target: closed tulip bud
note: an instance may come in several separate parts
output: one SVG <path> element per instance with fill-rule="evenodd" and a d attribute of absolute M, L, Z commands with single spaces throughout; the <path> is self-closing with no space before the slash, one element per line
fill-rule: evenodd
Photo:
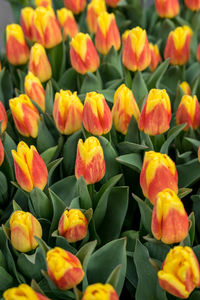
<path fill-rule="evenodd" d="M 198 11 L 200 8 L 200 0 L 184 0 L 184 2 L 188 9 L 192 10 L 193 11 Z"/>
<path fill-rule="evenodd" d="M 75 175 L 77 179 L 83 176 L 87 184 L 91 184 L 95 183 L 99 181 L 104 177 L 106 168 L 105 165 L 103 150 L 98 139 L 94 137 L 90 137 L 85 140 L 85 142 L 84 143 L 82 139 L 79 139 L 77 150 L 76 160 L 75 167 Z"/>
<path fill-rule="evenodd" d="M 169 125 L 171 118 L 171 106 L 170 99 L 166 91 L 166 90 L 155 89 L 151 89 L 149 93 L 146 101 L 141 113 L 139 121 L 139 129 L 144 131 L 145 133 L 150 135 L 153 136 L 161 134 L 168 130 L 170 126 Z"/>
<path fill-rule="evenodd" d="M 101 13 L 106 12 L 106 8 L 105 1 L 103 0 L 93 0 L 88 4 L 87 9 L 87 14 L 86 19 L 89 30 L 92 33 L 96 33 L 97 27 L 97 20 Z"/>
<path fill-rule="evenodd" d="M 17 287 L 11 288 L 7 290 L 3 293 L 3 298 L 6 300 L 14 300 L 12 299 L 19 300 L 50 300 L 50 299 L 36 292 L 30 287 L 26 284 L 21 284 Z"/>
<path fill-rule="evenodd" d="M 177 110 L 176 115 L 176 124 L 182 124 L 186 123 L 187 125 L 184 129 L 184 130 L 188 130 L 190 126 L 195 130 L 200 126 L 200 108 L 199 103 L 196 96 L 194 95 L 193 97 L 188 95 L 184 95 L 182 98 Z"/>
<path fill-rule="evenodd" d="M 41 82 L 44 82 L 50 79 L 52 75 L 51 65 L 50 64 L 44 48 L 43 46 L 37 43 L 35 43 L 32 47 L 31 49 L 29 65 L 29 71 L 33 73 L 36 77 L 38 77 Z"/>
<path fill-rule="evenodd" d="M 157 13 L 161 18 L 173 18 L 178 15 L 180 10 L 179 1 L 177 0 L 155 0 L 155 4 Z"/>
<path fill-rule="evenodd" d="M 96 284 L 89 285 L 86 289 L 81 300 L 100 300 L 98 299 L 105 300 L 119 300 L 119 298 L 116 292 L 113 287 L 110 284 L 106 283 L 108 284 L 94 283 Z"/>
<path fill-rule="evenodd" d="M 110 14 L 106 12 L 102 12 L 104 13 L 101 13 L 97 20 L 97 29 L 95 39 L 95 45 L 97 49 L 101 54 L 106 55 L 113 46 L 115 50 L 119 50 L 121 43 L 120 39 L 120 35 L 115 19 L 115 15 L 112 13 Z"/>
<path fill-rule="evenodd" d="M 17 250 L 21 252 L 27 252 L 35 249 L 38 245 L 38 244 L 34 236 L 36 236 L 40 238 L 42 237 L 42 228 L 39 222 L 31 213 L 17 210 L 19 211 L 16 211 L 11 215 L 10 222 L 11 242 L 13 247 Z"/>
<path fill-rule="evenodd" d="M 25 92 L 28 96 L 30 98 L 43 110 L 41 111 L 45 111 L 45 91 L 39 79 L 30 72 L 26 75 L 24 84 L 25 88 Z"/>
<path fill-rule="evenodd" d="M 156 196 L 158 193 L 167 188 L 171 189 L 176 193 L 178 193 L 178 177 L 176 168 L 175 164 L 168 155 L 159 153 L 152 151 L 150 151 L 145 153 L 143 164 L 140 176 L 140 185 L 142 189 L 144 196 L 150 200 L 152 204 L 154 204 Z"/>
<path fill-rule="evenodd" d="M 87 220 L 83 213 L 78 209 L 71 209 L 69 210 L 65 210 L 60 219 L 58 227 L 58 231 L 61 236 L 65 237 L 68 242 L 71 243 L 82 240 L 87 234 Z"/>
<path fill-rule="evenodd" d="M 193 33 L 189 26 L 184 25 L 186 26 L 178 27 L 173 31 L 171 31 L 168 37 L 164 52 L 164 57 L 165 59 L 169 58 L 170 60 L 170 64 L 175 65 L 184 65 L 189 60 L 190 56 L 190 46 L 191 38 Z"/>
<path fill-rule="evenodd" d="M 31 41 L 34 41 L 34 30 L 33 25 L 35 13 L 35 11 L 33 8 L 29 7 L 26 7 L 21 10 L 20 21 L 20 23 L 24 33 L 25 37 Z"/>
<path fill-rule="evenodd" d="M 0 166 L 1 166 L 4 160 L 4 150 L 3 145 L 1 139 L 0 140 Z"/>
<path fill-rule="evenodd" d="M 83 272 L 82 266 L 79 260 L 76 256 L 69 252 L 64 250 L 64 249 L 57 247 L 55 247 L 47 252 L 47 267 L 48 273 L 53 282 L 57 285 L 59 289 L 63 290 L 67 290 L 72 288 L 79 284 L 83 279 L 84 275 L 84 270 Z"/>
<path fill-rule="evenodd" d="M 19 133 L 24 136 L 36 138 L 38 134 L 38 128 L 39 114 L 37 110 L 30 100 L 27 95 L 23 94 L 20 95 L 20 96 L 9 100 L 9 104 L 15 125 Z"/>
<path fill-rule="evenodd" d="M 155 44 L 154 46 L 151 42 L 149 45 L 150 47 L 151 55 L 151 59 L 150 68 L 153 73 L 157 67 L 157 66 L 162 59 L 161 58 L 158 46 Z"/>
<path fill-rule="evenodd" d="M 197 59 L 199 63 L 200 61 L 200 42 L 197 49 Z"/>
<path fill-rule="evenodd" d="M 3 133 L 6 129 L 7 128 L 8 120 L 7 116 L 6 111 L 2 102 L 0 100 L 0 125 L 1 123 L 0 128 L 0 132 Z"/>
<path fill-rule="evenodd" d="M 126 41 L 130 30 L 126 30 L 122 35 L 122 44 L 124 47 L 124 45 Z"/>
<path fill-rule="evenodd" d="M 133 94 L 131 90 L 124 85 L 126 84 L 122 84 L 116 91 L 114 97 L 114 104 L 112 110 L 112 112 L 113 122 L 116 129 L 118 131 L 125 135 L 127 132 L 130 120 L 133 115 L 138 123 L 140 112 L 138 106 L 136 102 Z"/>
<path fill-rule="evenodd" d="M 103 95 L 95 92 L 91 92 L 86 94 L 83 111 L 83 124 L 86 130 L 92 134 L 95 135 L 101 135 L 106 134 L 111 130 L 112 126 L 112 115 L 109 107 Z"/>
<path fill-rule="evenodd" d="M 191 247 L 187 247 L 177 246 L 170 250 L 165 259 L 161 269 L 158 273 L 158 278 L 160 286 L 169 293 L 177 297 L 184 299 L 188 298 L 190 294 L 195 288 L 200 286 L 200 273 L 199 264 L 197 259 Z"/>
<path fill-rule="evenodd" d="M 65 8 L 61 8 L 63 9 L 57 10 L 57 15 L 60 26 L 63 27 L 64 31 L 64 38 L 67 39 L 67 36 L 71 37 L 71 38 L 75 36 L 78 32 L 78 27 L 75 19 L 72 12 L 69 10 Z"/>
<path fill-rule="evenodd" d="M 35 6 L 38 7 L 42 6 L 48 8 L 48 7 L 52 7 L 52 1 L 50 0 L 35 0 Z"/>
<path fill-rule="evenodd" d="M 55 121 L 57 129 L 63 134 L 69 135 L 81 129 L 82 115 L 83 109 L 83 105 L 77 95 L 77 91 L 72 94 L 70 90 L 63 91 L 65 90 L 60 90 L 60 92 L 55 94 L 55 98 L 53 112 L 54 121 Z"/>
<path fill-rule="evenodd" d="M 29 192 L 34 188 L 36 187 L 42 190 L 43 190 L 47 183 L 48 175 L 48 173 L 47 168 L 43 160 L 39 154 L 38 155 L 37 149 L 33 146 L 28 147 L 26 143 L 21 141 L 18 145 L 17 147 L 17 151 L 13 150 L 12 149 L 12 154 L 14 162 L 15 171 L 16 179 L 20 187 L 24 190 L 28 192 Z"/>
<path fill-rule="evenodd" d="M 192 92 L 189 84 L 185 81 L 183 81 L 180 85 L 180 86 L 183 91 L 185 95 L 192 95 Z"/>
<path fill-rule="evenodd" d="M 141 71 L 145 69 L 150 65 L 151 59 L 151 54 L 147 37 L 146 30 L 144 30 L 139 27 L 136 27 L 131 30 L 130 30 L 125 43 L 124 46 L 122 56 L 122 61 L 125 66 L 128 70 L 135 71 Z"/>
<path fill-rule="evenodd" d="M 120 1 L 121 0 L 106 0 L 106 4 L 111 7 L 116 7 Z"/>
<path fill-rule="evenodd" d="M 187 237 L 189 225 L 188 216 L 181 201 L 173 190 L 169 189 L 165 189 L 157 194 L 153 210 L 151 228 L 153 235 L 157 240 L 161 240 L 163 243 L 168 244 L 178 243 L 182 241 Z"/>
<path fill-rule="evenodd" d="M 73 13 L 78 14 L 84 10 L 86 5 L 87 0 L 86 2 L 86 0 L 64 0 L 64 4 L 66 8 L 72 11 Z"/>
<path fill-rule="evenodd" d="M 6 26 L 6 55 L 8 60 L 10 64 L 15 65 L 21 65 L 26 64 L 29 58 L 29 49 L 26 43 L 22 29 L 20 25 L 16 24 L 11 24 Z"/>
<path fill-rule="evenodd" d="M 94 72 L 98 69 L 99 65 L 99 57 L 92 41 L 89 35 L 87 34 L 82 33 L 78 33 L 72 40 L 70 44 L 70 58 L 72 66 L 78 73 L 85 74 L 88 72 Z"/>

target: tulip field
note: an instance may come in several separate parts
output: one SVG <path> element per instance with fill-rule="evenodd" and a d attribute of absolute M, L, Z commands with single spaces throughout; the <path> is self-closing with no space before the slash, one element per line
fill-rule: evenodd
<path fill-rule="evenodd" d="M 14 23 L 8 24 L 3 32 L 4 42 L 0 51 L 0 299 L 9 300 L 175 300 L 181 299 L 200 300 L 200 78 L 200 0 L 155 0 L 150 6 L 147 0 L 7 0 L 12 10 Z"/>

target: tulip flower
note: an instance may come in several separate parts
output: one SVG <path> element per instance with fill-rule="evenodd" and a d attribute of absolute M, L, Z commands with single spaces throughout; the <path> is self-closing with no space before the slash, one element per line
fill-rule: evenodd
<path fill-rule="evenodd" d="M 64 250 L 64 249 L 57 247 L 55 247 L 47 252 L 47 268 L 49 276 L 52 280 L 58 287 L 59 289 L 63 290 L 67 290 L 72 288 L 79 284 L 83 279 L 84 275 L 84 270 L 83 272 L 82 266 L 79 260 L 76 256 L 69 252 Z"/>
<path fill-rule="evenodd" d="M 122 84 L 116 91 L 114 97 L 114 104 L 112 110 L 112 112 L 113 122 L 116 129 L 118 131 L 125 135 L 127 132 L 130 120 L 133 115 L 138 123 L 138 121 L 140 116 L 140 112 L 138 106 L 136 102 L 133 94 L 131 90 L 124 85 L 126 84 Z"/>
<path fill-rule="evenodd" d="M 130 31 L 129 28 L 128 30 L 124 30 L 126 31 L 122 34 L 122 45 L 124 46 L 127 39 L 128 35 Z"/>
<path fill-rule="evenodd" d="M 73 13 L 78 14 L 84 10 L 86 5 L 87 0 L 86 2 L 86 0 L 64 0 L 64 5 L 65 5 L 67 9 L 71 10 Z"/>
<path fill-rule="evenodd" d="M 75 167 L 75 175 L 77 179 L 83 176 L 87 184 L 91 184 L 95 183 L 99 181 L 104 177 L 105 173 L 105 162 L 104 157 L 103 150 L 98 139 L 94 137 L 90 137 L 85 140 L 85 142 L 84 143 L 82 139 L 79 139 L 77 150 L 76 160 Z"/>
<path fill-rule="evenodd" d="M 173 18 L 178 15 L 180 10 L 179 1 L 177 0 L 155 0 L 155 4 L 157 13 L 161 18 Z"/>
<path fill-rule="evenodd" d="M 15 171 L 16 179 L 20 187 L 24 190 L 28 192 L 29 192 L 34 188 L 36 187 L 42 190 L 43 190 L 47 183 L 48 175 L 47 167 L 46 166 L 43 160 L 39 154 L 38 154 L 37 150 L 33 145 L 29 148 L 26 143 L 21 141 L 18 145 L 17 147 L 17 151 L 13 150 L 11 151 L 13 156 Z"/>
<path fill-rule="evenodd" d="M 190 44 L 193 33 L 189 26 L 184 25 L 186 26 L 178 27 L 175 30 L 170 32 L 167 41 L 164 52 L 164 57 L 165 59 L 170 58 L 170 64 L 175 65 L 184 65 L 189 60 L 190 56 Z"/>
<path fill-rule="evenodd" d="M 25 92 L 28 96 L 30 98 L 43 110 L 41 111 L 45 111 L 45 91 L 39 79 L 30 72 L 26 75 L 24 84 L 25 88 Z"/>
<path fill-rule="evenodd" d="M 35 14 L 35 10 L 33 8 L 29 7 L 26 7 L 21 10 L 20 21 L 20 23 L 24 33 L 25 37 L 31 41 L 34 42 L 34 30 L 33 25 Z"/>
<path fill-rule="evenodd" d="M 184 299 L 188 298 L 190 294 L 195 288 L 200 286 L 200 273 L 199 264 L 197 259 L 191 247 L 187 247 L 177 246 L 170 250 L 166 257 L 162 266 L 162 270 L 158 271 L 158 277 L 160 286 L 169 293 L 177 297 Z"/>
<path fill-rule="evenodd" d="M 177 110 L 176 115 L 176 124 L 182 124 L 186 123 L 187 125 L 184 129 L 184 130 L 188 130 L 190 126 L 195 130 L 200 126 L 200 108 L 199 103 L 196 96 L 194 95 L 193 97 L 188 95 L 184 95 L 182 98 Z"/>
<path fill-rule="evenodd" d="M 130 30 L 125 43 L 124 46 L 122 56 L 122 61 L 125 66 L 128 70 L 135 71 L 141 71 L 145 69 L 150 65 L 151 59 L 151 54 L 147 37 L 146 30 L 144 30 L 139 27 L 136 27 L 131 30 Z"/>
<path fill-rule="evenodd" d="M 22 29 L 20 25 L 16 24 L 11 24 L 6 26 L 6 55 L 8 60 L 10 64 L 15 65 L 21 65 L 26 64 L 29 58 L 29 49 L 26 43 Z"/>
<path fill-rule="evenodd" d="M 101 13 L 97 20 L 97 27 L 95 39 L 95 45 L 97 49 L 101 54 L 106 55 L 113 46 L 115 50 L 119 50 L 121 43 L 120 39 L 120 35 L 115 19 L 115 15 L 112 13 L 110 14 L 106 12 L 102 12 L 104 13 Z"/>
<path fill-rule="evenodd" d="M 157 240 L 161 240 L 163 243 L 168 244 L 178 243 L 182 241 L 187 237 L 189 225 L 188 216 L 181 201 L 173 190 L 169 189 L 165 189 L 157 194 L 153 210 L 151 227 L 153 235 Z"/>
<path fill-rule="evenodd" d="M 35 0 L 35 6 L 37 7 L 41 7 L 42 6 L 48 8 L 48 7 L 52 7 L 52 1 L 50 0 Z"/>
<path fill-rule="evenodd" d="M 106 8 L 105 1 L 103 0 L 93 0 L 88 4 L 87 8 L 87 12 L 86 19 L 89 30 L 92 33 L 96 33 L 97 27 L 97 20 L 101 13 L 106 12 Z"/>
<path fill-rule="evenodd" d="M 4 160 L 4 149 L 1 139 L 0 140 L 0 166 L 1 166 Z"/>
<path fill-rule="evenodd" d="M 180 86 L 183 91 L 185 95 L 192 95 L 192 92 L 189 84 L 185 81 L 183 81 L 180 85 Z"/>
<path fill-rule="evenodd" d="M 58 229 L 59 235 L 64 236 L 69 243 L 71 243 L 82 240 L 87 234 L 87 220 L 83 213 L 78 209 L 69 209 L 71 210 L 66 209 L 62 215 L 59 222 Z"/>
<path fill-rule="evenodd" d="M 198 11 L 200 8 L 200 0 L 184 0 L 184 2 L 188 9 L 192 10 L 193 11 Z"/>
<path fill-rule="evenodd" d="M 38 134 L 38 128 L 39 114 L 37 110 L 30 100 L 27 95 L 23 94 L 20 95 L 20 96 L 9 100 L 9 104 L 13 118 L 16 127 L 20 134 L 24 136 L 36 138 Z"/>
<path fill-rule="evenodd" d="M 77 91 L 72 94 L 70 90 L 63 91 L 65 90 L 60 90 L 60 92 L 55 94 L 55 98 L 53 112 L 54 121 L 55 121 L 57 129 L 63 134 L 69 135 L 81 129 L 82 115 L 83 109 L 83 105 L 77 95 Z"/>
<path fill-rule="evenodd" d="M 72 40 L 70 43 L 70 58 L 72 66 L 78 73 L 84 74 L 88 72 L 94 72 L 98 69 L 99 65 L 99 57 L 92 41 L 89 35 L 87 34 L 82 33 L 78 33 Z"/>
<path fill-rule="evenodd" d="M 71 38 L 75 36 L 78 32 L 78 27 L 75 19 L 72 12 L 69 10 L 65 8 L 64 8 L 57 10 L 57 15 L 60 26 L 63 27 L 64 31 L 64 38 L 67 39 L 67 36 L 71 37 Z"/>
<path fill-rule="evenodd" d="M 33 73 L 36 77 L 38 77 L 41 82 L 44 82 L 50 79 L 52 75 L 51 65 L 50 64 L 46 54 L 45 50 L 43 46 L 37 43 L 35 43 L 32 47 L 31 49 L 29 65 L 29 71 Z"/>
<path fill-rule="evenodd" d="M 50 300 L 50 299 L 40 294 L 35 291 L 30 287 L 26 284 L 21 284 L 17 287 L 11 288 L 6 290 L 3 294 L 3 298 L 6 300 L 14 300 L 12 299 L 19 300 Z"/>
<path fill-rule="evenodd" d="M 145 152 L 145 154 L 142 169 L 140 175 L 140 185 L 142 189 L 144 196 L 148 198 L 153 205 L 155 203 L 155 199 L 157 194 L 163 190 L 169 188 L 177 194 L 178 192 L 178 177 L 176 168 L 175 164 L 168 155 L 159 153 L 152 151 L 148 151 L 150 152 Z"/>
<path fill-rule="evenodd" d="M 119 300 L 119 298 L 116 292 L 113 287 L 110 284 L 106 283 L 108 284 L 94 283 L 96 284 L 89 285 L 86 289 L 81 300 L 100 300 L 98 299 L 105 300 Z"/>
<path fill-rule="evenodd" d="M 0 128 L 0 132 L 2 132 L 2 133 L 6 130 L 8 122 L 8 120 L 7 116 L 6 111 L 2 102 L 0 100 L 0 121 L 1 123 Z"/>
<path fill-rule="evenodd" d="M 198 44 L 197 53 L 197 59 L 199 63 L 200 61 L 200 43 Z"/>
<path fill-rule="evenodd" d="M 161 58 L 158 46 L 155 44 L 154 46 L 151 42 L 149 45 L 150 47 L 151 55 L 151 59 L 150 68 L 153 73 L 157 67 L 157 66 L 162 59 Z"/>
<path fill-rule="evenodd" d="M 144 130 L 145 133 L 150 135 L 153 136 L 164 133 L 164 132 L 168 130 L 170 126 L 171 114 L 171 106 L 170 99 L 166 91 L 166 90 L 155 89 L 151 89 L 149 93 L 146 101 L 141 113 L 139 121 L 139 128 L 140 130 Z"/>
<path fill-rule="evenodd" d="M 31 213 L 17 210 L 19 211 L 16 211 L 11 215 L 10 222 L 11 242 L 13 247 L 17 250 L 21 252 L 27 252 L 35 249 L 38 245 L 38 244 L 34 236 L 36 236 L 40 238 L 42 237 L 42 228 L 39 222 Z"/>
<path fill-rule="evenodd" d="M 91 92 L 86 94 L 83 111 L 83 124 L 86 130 L 92 134 L 95 135 L 101 135 L 106 134 L 111 130 L 112 126 L 112 115 L 109 107 L 103 95 L 95 92 Z"/>
<path fill-rule="evenodd" d="M 116 7 L 120 1 L 121 0 L 106 0 L 106 4 L 111 7 Z"/>

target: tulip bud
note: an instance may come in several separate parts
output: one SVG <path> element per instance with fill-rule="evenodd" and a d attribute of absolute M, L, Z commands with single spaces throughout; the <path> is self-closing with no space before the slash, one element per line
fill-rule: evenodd
<path fill-rule="evenodd" d="M 168 244 L 178 243 L 184 240 L 188 233 L 188 229 L 189 225 L 188 216 L 181 201 L 173 190 L 169 189 L 165 189 L 157 194 L 153 210 L 151 227 L 153 235 L 157 240 L 161 240 L 163 243 Z"/>
<path fill-rule="evenodd" d="M 177 297 L 185 299 L 189 297 L 190 293 L 195 289 L 193 288 L 200 286 L 200 273 L 199 264 L 197 259 L 191 247 L 187 247 L 177 246 L 172 249 L 168 253 L 162 266 L 162 270 L 158 271 L 158 277 L 160 286 L 169 293 Z"/>
<path fill-rule="evenodd" d="M 154 204 L 156 196 L 158 193 L 167 188 L 171 189 L 176 193 L 178 193 L 178 177 L 176 168 L 175 164 L 168 155 L 154 152 L 154 151 L 145 152 L 143 164 L 140 176 L 140 185 L 142 189 L 144 196 L 150 200 L 152 204 Z"/>
<path fill-rule="evenodd" d="M 84 270 L 83 272 L 82 266 L 79 260 L 76 256 L 69 252 L 64 250 L 64 249 L 57 247 L 55 247 L 47 252 L 47 267 L 48 273 L 53 282 L 57 285 L 59 289 L 63 290 L 67 290 L 72 288 L 79 284 L 83 279 L 84 275 Z"/>
<path fill-rule="evenodd" d="M 3 145 L 1 139 L 0 140 L 0 166 L 1 166 L 4 160 L 4 150 Z"/>
<path fill-rule="evenodd" d="M 180 85 L 180 86 L 183 91 L 185 95 L 192 95 L 192 93 L 191 89 L 189 85 L 186 81 L 183 81 Z"/>
<path fill-rule="evenodd" d="M 169 125 L 171 118 L 171 106 L 170 99 L 166 91 L 166 90 L 155 89 L 151 89 L 149 93 L 146 101 L 141 113 L 139 121 L 139 128 L 142 132 L 143 129 L 145 133 L 153 136 L 164 133 L 164 132 L 168 130 L 170 126 Z"/>
<path fill-rule="evenodd" d="M 147 37 L 146 30 L 144 30 L 139 27 L 136 27 L 131 30 L 130 30 L 123 48 L 122 59 L 123 63 L 128 70 L 135 71 L 141 71 L 145 69 L 150 65 L 151 59 L 151 54 Z"/>
<path fill-rule="evenodd" d="M 11 288 L 7 290 L 3 293 L 3 298 L 6 300 L 14 300 L 12 299 L 19 300 L 50 300 L 50 299 L 36 292 L 30 287 L 26 284 L 21 284 L 17 287 Z"/>
<path fill-rule="evenodd" d="M 180 10 L 179 1 L 177 0 L 155 0 L 155 4 L 157 13 L 161 18 L 173 18 L 178 15 Z"/>
<path fill-rule="evenodd" d="M 62 215 L 59 222 L 58 229 L 59 235 L 60 235 L 64 236 L 69 243 L 72 243 L 84 239 L 87 234 L 87 220 L 83 213 L 78 209 L 72 209 L 68 210 L 66 209 Z"/>
<path fill-rule="evenodd" d="M 25 88 L 25 92 L 28 96 L 30 98 L 40 107 L 42 111 L 45 111 L 45 91 L 39 79 L 30 72 L 26 75 L 24 84 Z"/>
<path fill-rule="evenodd" d="M 94 137 L 90 137 L 85 140 L 85 142 L 84 143 L 82 139 L 79 139 L 77 150 L 76 160 L 75 167 L 75 175 L 77 179 L 83 176 L 87 184 L 91 184 L 95 183 L 99 181 L 104 177 L 105 173 L 105 167 L 106 169 L 104 157 L 103 150 L 98 139 Z"/>
<path fill-rule="evenodd" d="M 99 65 L 99 57 L 92 41 L 89 35 L 87 34 L 82 33 L 78 33 L 72 40 L 70 43 L 70 58 L 72 66 L 78 73 L 84 74 L 88 72 L 94 72 L 98 69 Z"/>
<path fill-rule="evenodd" d="M 150 68 L 153 73 L 157 67 L 157 66 L 162 59 L 161 58 L 158 46 L 155 44 L 154 46 L 151 42 L 149 45 L 150 47 L 151 55 L 151 59 Z"/>
<path fill-rule="evenodd" d="M 111 130 L 112 126 L 112 115 L 109 107 L 103 95 L 95 92 L 91 92 L 86 94 L 83 111 L 83 124 L 86 130 L 92 134 L 95 135 L 101 135 L 106 134 Z"/>
<path fill-rule="evenodd" d="M 188 95 L 184 95 L 182 98 L 177 110 L 176 115 L 176 124 L 182 124 L 186 123 L 187 125 L 184 129 L 184 130 L 188 130 L 190 126 L 195 130 L 200 126 L 200 107 L 196 96 L 194 95 L 193 97 Z"/>
<path fill-rule="evenodd" d="M 0 100 L 0 125 L 1 123 L 0 128 L 0 132 L 3 133 L 6 129 L 7 128 L 8 120 L 7 116 L 6 111 L 2 102 Z"/>
<path fill-rule="evenodd" d="M 65 90 L 60 90 L 60 92 L 55 94 L 55 98 L 53 112 L 54 121 L 55 121 L 57 129 L 63 134 L 69 135 L 81 129 L 82 115 L 83 109 L 83 105 L 77 95 L 77 91 L 72 94 L 70 90 L 63 91 Z"/>
<path fill-rule="evenodd" d="M 126 84 L 122 84 L 116 91 L 114 97 L 114 104 L 112 110 L 112 112 L 113 122 L 116 129 L 118 131 L 125 135 L 127 132 L 130 120 L 133 115 L 138 123 L 138 121 L 140 116 L 140 112 L 136 102 L 133 94 L 131 90 L 124 85 Z"/>
<path fill-rule="evenodd" d="M 131 30 L 125 30 L 125 31 L 122 35 L 122 45 L 124 46 L 127 39 L 128 35 L 130 31 Z"/>
<path fill-rule="evenodd" d="M 41 7 L 41 6 L 46 8 L 51 7 L 52 7 L 52 1 L 50 0 L 35 0 L 35 6 L 37 7 Z"/>
<path fill-rule="evenodd" d="M 106 0 L 106 4 L 111 7 L 116 7 L 120 1 L 121 0 Z"/>
<path fill-rule="evenodd" d="M 17 250 L 21 252 L 27 252 L 35 249 L 38 245 L 38 244 L 34 236 L 36 236 L 40 238 L 42 237 L 42 228 L 39 222 L 31 213 L 22 211 L 15 211 L 11 216 L 10 220 L 11 242 L 13 247 Z"/>
<path fill-rule="evenodd" d="M 96 33 L 97 27 L 97 20 L 101 13 L 106 12 L 106 8 L 105 1 L 103 0 L 93 0 L 88 4 L 87 9 L 87 14 L 86 19 L 89 30 L 92 33 Z"/>
<path fill-rule="evenodd" d="M 16 179 L 20 187 L 24 190 L 28 192 L 29 192 L 34 188 L 36 187 L 42 190 L 43 190 L 47 183 L 48 175 L 47 167 L 46 166 L 43 160 L 39 154 L 38 154 L 37 150 L 33 145 L 29 148 L 26 143 L 21 141 L 18 145 L 17 147 L 17 151 L 13 150 L 11 151 L 13 156 L 15 171 Z"/>
<path fill-rule="evenodd" d="M 64 5 L 65 5 L 67 9 L 71 10 L 73 13 L 78 14 L 84 10 L 86 5 L 86 0 L 64 0 Z"/>
<path fill-rule="evenodd" d="M 20 25 L 16 24 L 11 24 L 6 26 L 6 55 L 8 60 L 10 64 L 15 65 L 21 65 L 26 64 L 29 58 L 29 49 L 26 43 L 22 29 Z"/>
<path fill-rule="evenodd" d="M 69 10 L 65 8 L 63 8 L 58 10 L 57 11 L 57 15 L 60 26 L 64 28 L 64 38 L 67 39 L 67 36 L 74 37 L 78 32 L 78 27 L 75 19 L 72 12 Z"/>
<path fill-rule="evenodd" d="M 31 49 L 29 65 L 29 71 L 33 73 L 36 77 L 38 77 L 41 82 L 44 82 L 50 79 L 52 75 L 51 65 L 50 64 L 46 54 L 45 50 L 43 46 L 37 43 L 35 43 L 32 47 Z"/>
<path fill-rule="evenodd" d="M 197 59 L 199 63 L 200 61 L 200 42 L 197 49 Z"/>
<path fill-rule="evenodd" d="M 184 2 L 188 9 L 192 10 L 193 11 L 198 11 L 200 8 L 200 0 L 184 0 Z"/>
<path fill-rule="evenodd" d="M 9 104 L 15 125 L 20 134 L 24 136 L 36 138 L 38 134 L 38 128 L 39 114 L 37 110 L 30 100 L 27 95 L 23 94 L 20 95 L 20 96 L 9 100 Z"/>
<path fill-rule="evenodd" d="M 26 7 L 21 10 L 20 23 L 24 33 L 25 37 L 31 41 L 34 41 L 34 36 L 33 29 L 34 31 L 33 25 L 35 13 L 34 9 L 30 7 Z"/>
<path fill-rule="evenodd" d="M 170 64 L 175 65 L 184 65 L 189 60 L 190 56 L 190 44 L 193 33 L 189 26 L 184 25 L 186 26 L 178 27 L 173 31 L 171 31 L 168 37 L 164 52 L 164 57 L 165 59 L 170 58 Z"/>
<path fill-rule="evenodd" d="M 89 285 L 86 289 L 81 300 L 99 300 L 97 299 L 106 300 L 119 300 L 119 298 L 116 292 L 113 287 L 110 284 L 106 283 L 108 284 L 94 283 L 96 284 Z"/>

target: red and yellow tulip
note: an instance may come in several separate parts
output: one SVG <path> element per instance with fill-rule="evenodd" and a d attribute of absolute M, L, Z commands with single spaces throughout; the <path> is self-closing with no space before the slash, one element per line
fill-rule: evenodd
<path fill-rule="evenodd" d="M 200 8 L 200 0 L 184 0 L 184 2 L 188 9 L 192 10 L 193 11 L 198 11 Z"/>
<path fill-rule="evenodd" d="M 92 33 L 96 33 L 97 27 L 97 20 L 101 13 L 106 12 L 106 8 L 105 1 L 103 0 L 93 0 L 88 4 L 87 9 L 87 14 L 86 19 L 89 31 Z"/>
<path fill-rule="evenodd" d="M 160 62 L 162 61 L 159 50 L 158 46 L 155 44 L 154 46 L 151 42 L 149 45 L 150 47 L 151 55 L 151 59 L 150 68 L 153 73 L 157 67 L 159 63 Z"/>
<path fill-rule="evenodd" d="M 6 111 L 2 102 L 0 100 L 0 120 L 1 124 L 0 131 L 2 133 L 6 130 L 8 122 L 8 120 L 7 116 Z"/>
<path fill-rule="evenodd" d="M 192 95 L 192 92 L 189 84 L 185 81 L 183 81 L 180 85 L 180 86 L 183 91 L 185 95 Z"/>
<path fill-rule="evenodd" d="M 6 300 L 14 300 L 12 299 L 19 300 L 50 300 L 50 299 L 41 294 L 40 294 L 36 292 L 30 287 L 26 284 L 21 284 L 17 287 L 14 287 L 6 290 L 3 294 L 3 298 Z"/>
<path fill-rule="evenodd" d="M 179 1 L 177 0 L 155 0 L 156 12 L 157 10 L 158 15 L 162 18 L 173 18 L 179 14 L 180 8 Z"/>
<path fill-rule="evenodd" d="M 106 4 L 111 7 L 117 7 L 117 6 L 120 1 L 121 0 L 106 0 Z"/>
<path fill-rule="evenodd" d="M 4 149 L 1 139 L 0 140 L 0 166 L 1 166 L 4 160 Z"/>
<path fill-rule="evenodd" d="M 113 287 L 109 284 L 95 283 L 96 284 L 89 285 L 86 289 L 81 300 L 92 300 L 90 299 L 97 300 L 99 299 L 104 300 L 119 300 L 119 298 L 116 292 Z"/>
<path fill-rule="evenodd" d="M 64 38 L 67 39 L 67 36 L 71 37 L 71 38 L 75 36 L 78 32 L 78 27 L 75 19 L 72 12 L 69 10 L 65 8 L 64 8 L 57 10 L 57 15 L 60 26 L 63 27 L 64 31 Z"/>
<path fill-rule="evenodd" d="M 25 37 L 31 41 L 34 42 L 34 29 L 33 27 L 35 14 L 35 10 L 32 8 L 30 7 L 26 7 L 21 10 L 20 21 L 20 23 L 24 33 Z"/>
<path fill-rule="evenodd" d="M 48 7 L 52 7 L 52 0 L 35 0 L 35 6 L 37 7 L 42 6 L 47 8 Z"/>
<path fill-rule="evenodd" d="M 86 5 L 86 0 L 64 0 L 64 5 L 65 5 L 67 9 L 71 10 L 73 13 L 78 14 L 84 10 Z"/>

